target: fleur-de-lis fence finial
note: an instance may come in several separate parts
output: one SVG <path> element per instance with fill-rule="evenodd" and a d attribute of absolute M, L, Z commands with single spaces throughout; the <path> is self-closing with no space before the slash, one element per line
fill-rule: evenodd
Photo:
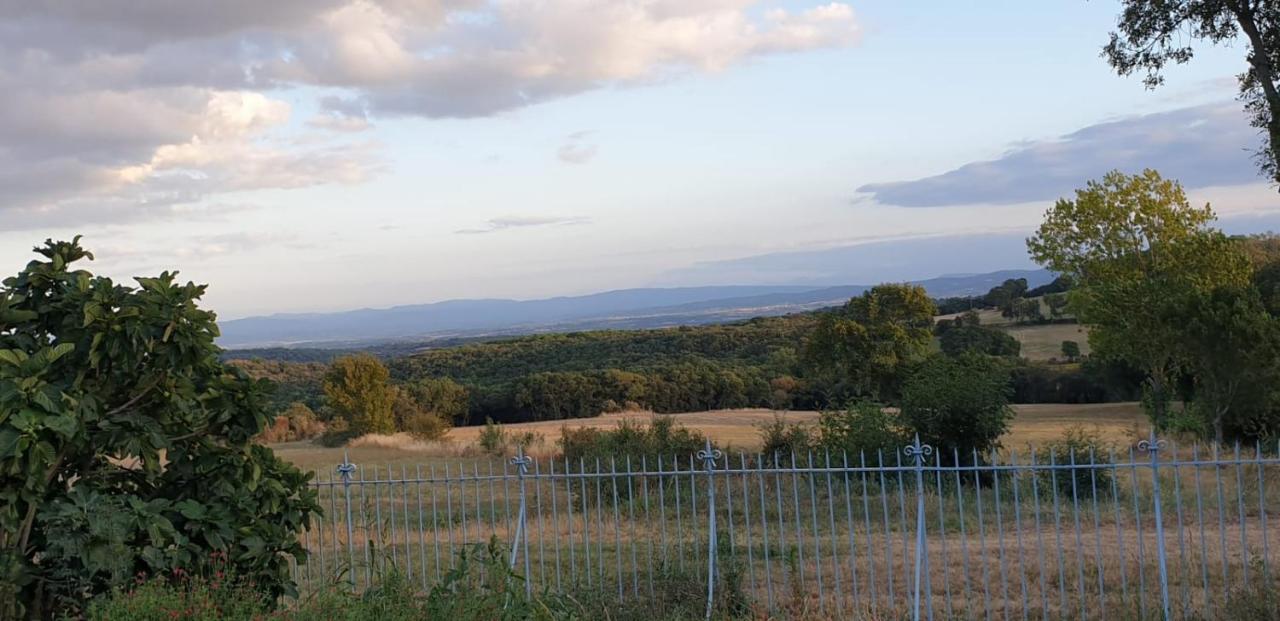
<path fill-rule="evenodd" d="M 520 475 L 527 475 L 529 467 L 532 463 L 532 458 L 524 454 L 523 446 L 520 446 L 516 455 L 509 459 L 509 463 L 517 468 Z"/>
<path fill-rule="evenodd" d="M 349 485 L 351 482 L 351 477 L 357 469 L 356 465 L 350 462 L 347 451 L 344 450 L 344 459 L 342 463 L 337 466 L 336 471 L 342 478 L 344 485 Z"/>
<path fill-rule="evenodd" d="M 914 439 L 913 443 L 904 447 L 903 452 L 906 456 L 914 460 L 916 466 L 920 466 L 927 458 L 933 454 L 934 448 L 928 444 L 922 444 L 917 433 Z"/>
<path fill-rule="evenodd" d="M 1154 454 L 1166 447 L 1166 441 L 1157 439 L 1154 429 L 1150 433 L 1149 438 L 1141 440 L 1136 445 L 1138 450 Z"/>
<path fill-rule="evenodd" d="M 722 451 L 712 447 L 709 437 L 706 441 L 705 447 L 696 453 L 696 458 L 702 462 L 707 469 L 713 469 L 718 461 L 723 455 Z"/>

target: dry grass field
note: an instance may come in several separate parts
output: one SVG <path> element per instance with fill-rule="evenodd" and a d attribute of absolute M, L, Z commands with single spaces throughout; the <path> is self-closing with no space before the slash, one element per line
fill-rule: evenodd
<path fill-rule="evenodd" d="M 284 443 L 273 446 L 278 455 L 307 469 L 327 472 L 342 459 L 345 449 L 353 462 L 392 465 L 413 465 L 481 456 L 476 444 L 481 427 L 464 427 L 452 430 L 444 442 L 417 442 L 405 434 L 359 438 L 348 448 L 323 448 L 309 442 Z M 1107 442 L 1125 446 L 1145 431 L 1146 419 L 1137 403 L 1079 405 L 1059 404 L 1017 405 L 1011 431 L 1002 439 L 1006 448 L 1021 450 L 1032 444 L 1038 445 L 1058 438 L 1067 427 L 1079 425 L 1096 432 Z M 807 424 L 817 421 L 818 413 L 810 411 L 780 412 L 764 409 L 745 409 L 673 414 L 679 423 L 707 434 L 715 442 L 731 451 L 754 451 L 759 445 L 759 426 L 778 417 L 788 422 Z M 646 411 L 602 415 L 596 418 L 505 425 L 504 430 L 511 434 L 534 432 L 542 438 L 529 449 L 532 454 L 543 456 L 554 454 L 561 427 L 587 427 L 612 428 L 625 419 L 647 422 L 653 415 Z"/>
<path fill-rule="evenodd" d="M 1029 360 L 1041 362 L 1053 359 L 1062 359 L 1061 346 L 1063 341 L 1070 340 L 1078 342 L 1082 354 L 1088 355 L 1090 350 L 1088 342 L 1088 330 L 1078 324 L 1044 324 L 1042 325 L 1011 325 L 1001 328 L 1007 333 L 1019 341 L 1021 345 L 1021 356 Z"/>
<path fill-rule="evenodd" d="M 1001 315 L 999 310 L 992 309 L 977 310 L 982 325 L 1001 329 L 1017 339 L 1021 345 L 1021 356 L 1029 360 L 1039 362 L 1062 358 L 1061 345 L 1064 340 L 1074 340 L 1080 345 L 1081 354 L 1089 355 L 1088 329 L 1078 324 L 1059 323 L 1032 325 L 1019 325 Z M 945 320 L 954 319 L 958 314 L 938 316 L 935 320 Z M 1048 307 L 1042 303 L 1042 312 L 1048 314 Z"/>

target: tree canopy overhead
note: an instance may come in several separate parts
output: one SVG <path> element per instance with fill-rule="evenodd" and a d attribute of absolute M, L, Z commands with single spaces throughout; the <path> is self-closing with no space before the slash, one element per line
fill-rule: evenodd
<path fill-rule="evenodd" d="M 1144 81 L 1151 89 L 1163 83 L 1163 70 L 1169 63 L 1182 64 L 1193 59 L 1197 40 L 1213 44 L 1230 44 L 1243 35 L 1246 44 L 1248 69 L 1238 76 L 1239 94 L 1253 125 L 1264 132 L 1266 139 L 1257 153 L 1259 169 L 1274 181 L 1280 182 L 1280 80 L 1280 5 L 1272 0 L 1124 0 L 1121 14 L 1103 54 L 1120 75 L 1144 73 Z"/>
<path fill-rule="evenodd" d="M 77 240 L 47 243 L 35 249 L 42 257 L 0 285 L 0 616 L 72 616 L 87 596 L 129 583 L 138 573 L 162 575 L 178 567 L 192 569 L 218 551 L 269 597 L 292 591 L 287 558 L 304 554 L 296 536 L 318 509 L 306 476 L 251 441 L 269 422 L 262 395 L 269 386 L 219 362 L 214 314 L 197 307 L 205 286 L 178 283 L 174 272 L 137 280 L 136 288 L 73 267 L 92 257 Z"/>

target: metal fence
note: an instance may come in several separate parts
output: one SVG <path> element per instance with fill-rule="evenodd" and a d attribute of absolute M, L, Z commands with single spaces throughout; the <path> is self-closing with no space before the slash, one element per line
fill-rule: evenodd
<path fill-rule="evenodd" d="M 670 589 L 695 584 L 705 588 L 707 616 L 731 597 L 754 612 L 783 618 L 1150 619 L 1228 618 L 1233 601 L 1277 588 L 1271 567 L 1270 519 L 1280 508 L 1280 447 L 1172 447 L 1152 437 L 1125 451 L 1011 451 L 998 459 L 974 454 L 940 454 L 918 441 L 898 452 L 873 454 L 725 455 L 709 446 L 695 455 L 594 460 L 535 459 L 522 454 L 501 463 L 473 460 L 411 469 L 344 464 L 312 483 L 326 512 L 303 537 L 310 557 L 294 571 L 301 588 L 368 588 L 388 566 L 427 590 L 454 566 L 461 548 L 499 539 L 529 592 L 593 593 L 619 599 L 649 601 Z"/>

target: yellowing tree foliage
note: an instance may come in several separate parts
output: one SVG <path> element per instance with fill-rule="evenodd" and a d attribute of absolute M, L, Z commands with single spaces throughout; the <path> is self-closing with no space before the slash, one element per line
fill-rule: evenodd
<path fill-rule="evenodd" d="M 1220 287 L 1248 286 L 1251 268 L 1239 245 L 1209 225 L 1216 219 L 1210 206 L 1195 207 L 1190 204 L 1181 185 L 1149 169 L 1134 176 L 1114 171 L 1076 191 L 1075 199 L 1060 199 L 1046 214 L 1044 222 L 1027 242 L 1031 257 L 1046 268 L 1072 278 L 1077 285 L 1069 294 L 1070 304 L 1080 321 L 1091 326 L 1090 343 L 1096 355 L 1127 360 L 1145 370 L 1151 415 L 1156 424 L 1164 423 L 1171 377 L 1182 362 L 1178 356 L 1179 324 L 1164 308 L 1173 301 L 1187 295 L 1211 291 Z"/>
<path fill-rule="evenodd" d="M 397 392 L 389 383 L 389 371 L 377 358 L 367 354 L 356 354 L 335 359 L 324 378 L 323 386 L 328 404 L 339 417 L 347 420 L 355 433 L 394 433 L 396 429 L 393 408 Z"/>

